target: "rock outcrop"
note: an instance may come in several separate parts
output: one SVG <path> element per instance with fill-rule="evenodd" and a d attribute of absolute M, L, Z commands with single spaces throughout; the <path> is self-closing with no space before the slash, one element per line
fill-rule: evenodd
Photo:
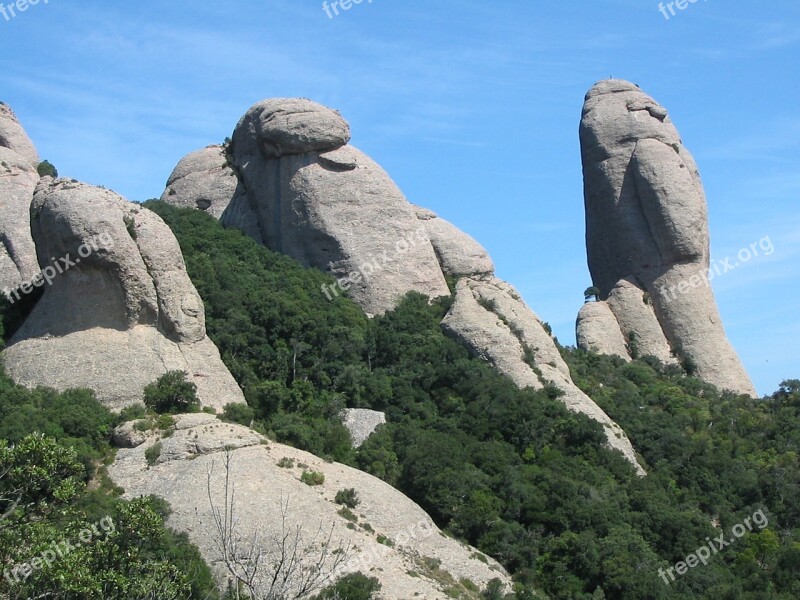
<path fill-rule="evenodd" d="M 48 386 L 59 390 L 81 387 L 93 389 L 103 403 L 115 410 L 141 401 L 144 387 L 168 371 L 185 370 L 197 387 L 202 404 L 220 409 L 227 403 L 243 402 L 243 395 L 220 358 L 218 351 L 206 335 L 203 303 L 187 275 L 179 244 L 168 227 L 157 215 L 109 191 L 64 179 L 43 178 L 37 187 L 31 208 L 33 238 L 44 278 L 38 281 L 45 293 L 3 354 L 6 369 L 16 382 L 29 386 Z"/>
<path fill-rule="evenodd" d="M 350 137 L 349 126 L 338 113 L 307 100 L 274 99 L 260 102 L 247 111 L 234 131 L 230 153 L 241 182 L 241 193 L 236 194 L 222 218 L 223 223 L 247 231 L 257 229 L 261 240 L 270 248 L 293 257 L 308 265 L 328 271 L 338 278 L 350 278 L 349 294 L 370 314 L 380 314 L 393 307 L 402 296 L 413 290 L 421 291 L 432 297 L 447 295 L 449 291 L 432 247 L 411 206 L 394 183 L 380 167 L 360 151 L 347 144 Z"/>
<path fill-rule="evenodd" d="M 417 217 L 422 223 L 444 273 L 453 277 L 492 275 L 495 270 L 494 263 L 486 250 L 476 240 L 459 229 L 430 210 L 420 207 L 414 207 Z"/>
<path fill-rule="evenodd" d="M 446 599 L 445 587 L 460 588 L 459 582 L 468 579 L 483 589 L 495 577 L 510 587 L 509 577 L 497 562 L 443 534 L 419 506 L 384 482 L 368 474 L 340 464 L 328 462 L 300 450 L 267 441 L 246 427 L 220 422 L 210 415 L 177 416 L 172 435 L 161 440 L 151 432 L 146 442 L 134 448 L 121 448 L 108 472 L 116 484 L 124 488 L 128 499 L 151 494 L 167 499 L 172 509 L 168 524 L 176 530 L 186 532 L 222 582 L 227 578 L 214 542 L 211 504 L 208 497 L 209 482 L 215 508 L 225 507 L 224 487 L 227 455 L 230 459 L 231 480 L 235 488 L 236 528 L 245 544 L 258 532 L 261 539 L 269 539 L 300 526 L 303 551 L 321 526 L 326 537 L 333 525 L 329 548 L 349 547 L 346 563 L 336 573 L 337 577 L 353 571 L 380 579 L 382 597 Z M 345 518 L 335 500 L 337 491 L 353 488 L 360 502 L 353 511 L 357 522 Z M 324 474 L 323 484 L 311 487 L 300 481 L 303 471 L 313 471 Z M 145 453 L 158 442 L 162 445 L 150 468 Z M 320 556 L 319 538 L 313 551 L 302 559 L 309 562 Z M 286 506 L 286 529 L 281 525 L 281 507 Z M 435 578 L 428 565 L 439 563 Z M 379 543 L 378 538 L 391 540 L 391 544 Z"/>
<path fill-rule="evenodd" d="M 160 200 L 188 208 L 195 208 L 206 211 L 217 219 L 221 217 L 234 195 L 238 184 L 236 174 L 228 164 L 224 146 L 212 145 L 184 157 L 174 169 L 167 183 L 167 187 Z M 188 200 L 191 204 L 180 204 Z"/>
<path fill-rule="evenodd" d="M 33 279 L 38 271 L 35 248 L 30 231 L 30 206 L 34 191 L 39 179 L 37 168 L 39 160 L 35 147 L 12 111 L 7 105 L 0 103 L 0 293 L 7 292 Z"/>
<path fill-rule="evenodd" d="M 386 418 L 383 412 L 365 409 L 344 409 L 341 413 L 340 417 L 344 426 L 348 429 L 352 440 L 352 445 L 357 448 L 361 446 L 375 431 L 378 427 L 386 422 Z"/>
<path fill-rule="evenodd" d="M 607 303 L 606 307 L 583 306 L 578 321 L 578 339 L 582 347 L 619 355 L 620 346 L 616 328 L 624 335 L 628 349 L 639 355 L 653 355 L 667 362 L 678 359 L 696 369 L 696 375 L 717 387 L 755 396 L 753 385 L 725 334 L 709 282 L 709 236 L 705 193 L 695 161 L 681 140 L 665 109 L 633 84 L 618 80 L 605 80 L 595 85 L 586 96 L 580 127 L 585 196 L 587 257 L 593 282 L 601 291 L 600 303 Z M 609 319 L 608 308 L 615 317 L 616 325 Z"/>
<path fill-rule="evenodd" d="M 547 384 L 555 386 L 564 394 L 559 398 L 569 410 L 585 414 L 597 421 L 604 427 L 609 446 L 620 451 L 641 475 L 646 474 L 638 463 L 635 452 L 626 434 L 599 406 L 573 383 L 569 369 L 560 354 L 553 339 L 536 315 L 525 303 L 513 287 L 497 278 L 476 279 L 464 278 L 458 282 L 453 306 L 442 323 L 443 327 L 479 356 L 486 360 L 521 388 L 541 389 Z"/>
<path fill-rule="evenodd" d="M 621 450 L 641 474 L 633 448 L 622 430 L 589 398 L 576 387 L 553 339 L 511 286 L 494 277 L 494 265 L 486 250 L 474 239 L 429 210 L 410 204 L 386 173 L 366 155 L 349 145 L 350 127 L 338 113 L 308 100 L 273 99 L 260 102 L 247 111 L 236 127 L 228 153 L 240 181 L 220 219 L 222 223 L 239 228 L 264 245 L 339 277 L 351 298 L 372 316 L 395 307 L 400 297 L 413 290 L 433 298 L 451 294 L 445 278 L 459 279 L 454 305 L 442 326 L 521 387 L 541 388 L 550 382 L 564 392 L 562 399 L 570 409 L 587 414 L 605 425 L 610 446 Z M 180 189 L 170 183 L 162 199 L 177 206 L 196 206 L 205 195 L 189 187 Z M 198 164 L 198 179 L 209 171 L 193 153 L 178 165 L 169 182 L 195 177 L 187 172 L 187 165 Z M 336 288 L 324 292 L 331 296 L 340 292 Z"/>

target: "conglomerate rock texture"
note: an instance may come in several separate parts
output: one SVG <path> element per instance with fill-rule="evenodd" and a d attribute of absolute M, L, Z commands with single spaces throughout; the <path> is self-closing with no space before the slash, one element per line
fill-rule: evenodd
<path fill-rule="evenodd" d="M 578 339 L 585 348 L 611 354 L 621 354 L 617 326 L 626 340 L 629 353 L 655 356 L 668 363 L 677 359 L 693 365 L 697 376 L 718 387 L 756 396 L 754 387 L 726 336 L 709 282 L 709 235 L 706 199 L 698 168 L 663 107 L 632 83 L 619 80 L 604 80 L 593 86 L 586 96 L 580 127 L 586 218 L 586 237 L 588 261 L 594 285 L 601 290 L 600 301 L 607 303 L 618 324 L 609 320 L 607 310 L 585 305 L 577 321 Z"/>
<path fill-rule="evenodd" d="M 144 387 L 168 371 L 185 371 L 197 387 L 202 404 L 220 409 L 227 403 L 244 402 L 242 392 L 222 362 L 216 347 L 206 335 L 203 303 L 188 277 L 178 242 L 166 224 L 152 212 L 126 200 L 112 192 L 73 181 L 46 177 L 38 183 L 31 207 L 32 234 L 43 275 L 37 283 L 45 292 L 2 355 L 8 373 L 19 383 L 29 386 L 46 386 L 61 390 L 80 387 L 93 389 L 102 402 L 116 411 L 142 400 Z"/>

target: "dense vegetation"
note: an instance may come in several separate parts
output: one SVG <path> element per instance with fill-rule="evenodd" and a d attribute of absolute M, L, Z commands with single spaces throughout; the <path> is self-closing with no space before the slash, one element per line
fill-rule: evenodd
<path fill-rule="evenodd" d="M 392 483 L 422 505 L 443 528 L 502 561 L 522 584 L 541 589 L 554 598 L 796 598 L 800 593 L 800 581 L 794 573 L 800 562 L 800 471 L 798 467 L 800 383 L 788 382 L 771 399 L 755 400 L 723 394 L 647 357 L 629 364 L 572 350 L 563 351 L 579 383 L 628 431 L 651 475 L 639 479 L 621 456 L 604 448 L 600 425 L 564 409 L 554 388 L 538 392 L 518 389 L 442 333 L 439 323 L 450 302 L 410 294 L 396 310 L 369 321 L 346 299 L 327 300 L 320 287 L 330 279 L 254 244 L 238 231 L 227 231 L 205 214 L 149 203 L 171 226 L 181 242 L 190 275 L 206 304 L 208 330 L 246 394 L 250 407 L 231 411 L 228 417 L 257 424 L 279 440 L 357 466 Z M 702 565 L 666 584 L 658 574 L 760 510 L 770 518 L 768 527 L 754 529 Z M 335 415 L 345 406 L 385 410 L 389 424 L 354 453 Z"/>
<path fill-rule="evenodd" d="M 91 390 L 77 390 L 60 393 L 44 389 L 29 391 L 13 384 L 0 368 L 0 563 L 4 572 L 0 584 L 0 597 L 9 599 L 52 598 L 63 600 L 143 600 L 149 598 L 217 598 L 209 570 L 187 538 L 169 531 L 162 525 L 169 509 L 160 499 L 144 498 L 129 502 L 119 499 L 119 492 L 104 475 L 104 465 L 114 457 L 107 441 L 116 418 L 96 400 Z"/>
<path fill-rule="evenodd" d="M 631 362 L 564 349 L 576 381 L 628 432 L 650 475 L 639 479 L 620 455 L 605 448 L 602 427 L 585 417 L 568 412 L 558 400 L 559 390 L 520 390 L 443 333 L 439 323 L 450 303 L 410 294 L 396 310 L 369 321 L 347 298 L 327 299 L 320 288 L 332 280 L 255 244 L 240 232 L 225 229 L 207 215 L 152 202 L 147 204 L 169 223 L 180 241 L 191 277 L 206 304 L 207 330 L 245 393 L 249 406 L 229 407 L 225 417 L 259 428 L 278 440 L 363 469 L 393 484 L 423 506 L 442 528 L 501 561 L 519 581 L 518 598 L 529 598 L 534 588 L 552 598 L 669 598 L 794 599 L 800 596 L 800 467 L 800 381 L 788 381 L 772 397 L 758 400 L 724 394 L 648 357 Z M 4 565 L 34 555 L 39 543 L 59 539 L 106 516 L 114 516 L 118 536 L 82 548 L 73 561 L 53 564 L 72 585 L 115 585 L 102 598 L 138 597 L 133 592 L 167 581 L 178 597 L 205 597 L 209 574 L 185 539 L 162 528 L 164 507 L 154 500 L 122 502 L 102 475 L 102 462 L 110 459 L 108 432 L 115 419 L 86 392 L 25 391 L 0 376 L 0 437 L 16 446 L 0 446 L 0 459 L 34 482 L 25 505 L 0 525 L 0 557 Z M 709 560 L 666 584 L 659 575 L 701 547 L 759 511 L 770 519 L 766 528 L 755 527 Z M 355 452 L 337 415 L 346 406 L 384 410 L 389 422 Z M 375 585 L 365 577 L 355 577 L 322 594 L 369 598 Z M 0 305 L 0 322 L 8 338 L 18 327 L 27 307 Z M 14 479 L 0 479 L 0 515 L 5 511 Z M 43 462 L 50 477 L 28 477 Z M 61 598 L 101 597 L 72 591 Z M 500 598 L 494 587 L 483 596 Z"/>

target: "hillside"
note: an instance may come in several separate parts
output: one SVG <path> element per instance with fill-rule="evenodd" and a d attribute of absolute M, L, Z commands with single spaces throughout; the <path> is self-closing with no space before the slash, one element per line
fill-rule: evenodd
<path fill-rule="evenodd" d="M 588 91 L 580 124 L 589 265 L 593 280 L 577 320 L 578 348 L 564 348 L 512 285 L 496 276 L 494 262 L 480 243 L 428 209 L 412 204 L 376 162 L 350 144 L 350 126 L 338 112 L 307 99 L 267 99 L 250 107 L 228 140 L 189 154 L 174 169 L 161 199 L 136 204 L 107 189 L 63 177 L 37 153 L 10 107 L 0 108 L 0 290 L 0 562 L 0 598 L 282 600 L 530 599 L 797 598 L 800 557 L 800 380 L 786 380 L 772 396 L 759 398 L 723 328 L 711 287 L 701 285 L 709 266 L 709 232 L 705 194 L 696 165 L 664 108 L 628 81 L 604 80 Z M 365 411 L 377 429 L 359 422 L 356 440 L 350 411 Z"/>

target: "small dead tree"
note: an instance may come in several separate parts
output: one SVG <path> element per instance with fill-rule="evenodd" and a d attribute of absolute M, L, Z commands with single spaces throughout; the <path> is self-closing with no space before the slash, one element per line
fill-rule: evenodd
<path fill-rule="evenodd" d="M 213 500 L 212 485 L 214 462 L 207 470 L 207 493 L 213 522 L 207 533 L 211 539 L 218 557 L 215 562 L 223 564 L 232 580 L 236 598 L 242 593 L 250 600 L 298 600 L 305 599 L 331 581 L 334 575 L 351 557 L 351 547 L 341 542 L 333 548 L 332 540 L 335 524 L 327 528 L 321 522 L 314 532 L 308 535 L 301 524 L 291 525 L 289 521 L 290 498 L 282 496 L 279 505 L 279 526 L 266 534 L 260 526 L 249 537 L 242 534 L 236 510 L 235 486 L 231 480 L 232 468 L 232 453 L 226 450 L 224 465 L 224 504 L 218 507 Z"/>

